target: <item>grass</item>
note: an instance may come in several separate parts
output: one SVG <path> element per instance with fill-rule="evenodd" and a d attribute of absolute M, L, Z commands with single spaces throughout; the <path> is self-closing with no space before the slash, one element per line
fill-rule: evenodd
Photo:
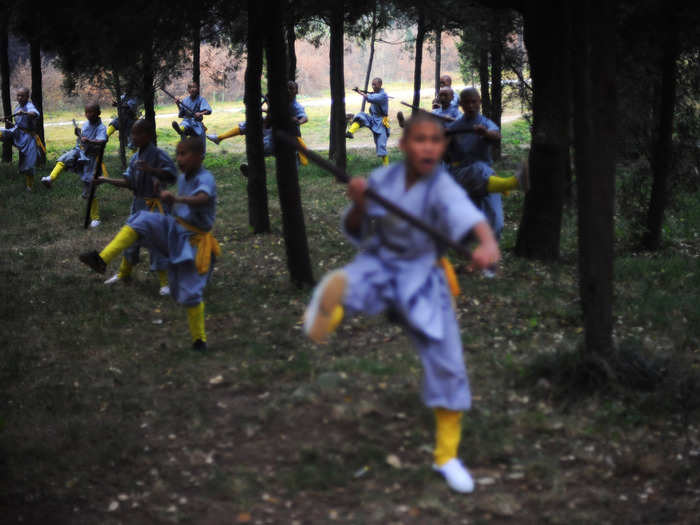
<path fill-rule="evenodd" d="M 373 523 L 516 522 L 520 523 L 669 521 L 689 524 L 696 518 L 700 444 L 692 383 L 668 390 L 663 411 L 653 394 L 631 391 L 594 393 L 562 407 L 551 384 L 540 376 L 526 382 L 534 360 L 577 349 L 583 337 L 575 267 L 575 219 L 569 212 L 563 225 L 562 262 L 547 265 L 515 258 L 511 253 L 523 198 L 515 193 L 506 199 L 505 257 L 497 280 L 460 274 L 464 294 L 456 301 L 474 396 L 474 410 L 465 417 L 462 455 L 480 484 L 474 497 L 451 495 L 431 472 L 432 416 L 419 401 L 420 363 L 404 334 L 383 318 L 347 320 L 327 347 L 315 347 L 302 338 L 299 321 L 311 291 L 292 288 L 287 276 L 273 160 L 267 160 L 272 234 L 254 237 L 248 229 L 245 182 L 237 173 L 242 141 L 233 139 L 220 149 L 212 145 L 205 164 L 216 174 L 220 197 L 216 230 L 224 250 L 206 293 L 210 353 L 203 356 L 190 352 L 184 309 L 157 295 L 158 281 L 140 264 L 132 285 L 107 288 L 76 261 L 76 253 L 103 245 L 124 222 L 130 194 L 110 187 L 99 188 L 104 225 L 94 232 L 81 229 L 83 205 L 76 176 L 65 173 L 52 189 L 26 194 L 12 166 L 0 166 L 0 195 L 6 207 L 1 221 L 0 302 L 0 505 L 5 523 L 55 523 Z M 640 254 L 621 248 L 616 263 L 615 339 L 688 368 L 698 367 L 700 332 L 697 307 L 698 197 L 692 194 L 668 217 L 665 249 L 657 254 Z M 338 231 L 338 212 L 345 204 L 344 189 L 313 166 L 299 174 L 315 276 L 348 262 L 354 252 Z M 504 126 L 504 160 L 496 169 L 507 173 L 524 155 L 525 126 L 518 122 Z M 348 166 L 353 173 L 368 172 L 378 164 L 371 149 L 352 149 Z M 70 134 L 52 126 L 49 130 L 50 160 L 72 144 Z M 112 145 L 106 162 L 111 173 L 120 172 Z M 160 143 L 171 150 L 174 136 L 164 129 Z M 401 469 L 385 461 L 391 453 L 400 459 Z M 221 126 L 231 125 L 231 115 L 221 115 Z M 322 142 L 326 132 L 319 123 L 316 137 Z"/>

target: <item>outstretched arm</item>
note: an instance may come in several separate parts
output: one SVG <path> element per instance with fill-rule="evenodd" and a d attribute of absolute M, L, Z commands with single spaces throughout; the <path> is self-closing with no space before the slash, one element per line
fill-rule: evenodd
<path fill-rule="evenodd" d="M 472 253 L 472 266 L 481 269 L 489 268 L 495 264 L 500 260 L 500 250 L 491 228 L 486 221 L 481 221 L 474 226 L 469 235 L 473 235 L 479 243 Z"/>
<path fill-rule="evenodd" d="M 211 198 L 207 193 L 201 191 L 194 195 L 188 196 L 184 196 L 176 195 L 169 191 L 162 191 L 160 194 L 160 198 L 163 203 L 168 204 L 180 203 L 192 206 L 201 206 L 208 203 Z"/>

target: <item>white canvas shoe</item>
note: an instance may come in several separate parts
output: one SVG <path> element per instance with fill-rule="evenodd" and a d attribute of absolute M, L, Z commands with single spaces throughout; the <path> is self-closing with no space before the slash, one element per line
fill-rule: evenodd
<path fill-rule="evenodd" d="M 163 296 L 167 296 L 171 293 L 169 285 L 164 285 L 166 286 L 162 286 L 159 290 L 159 295 Z"/>
<path fill-rule="evenodd" d="M 206 137 L 209 140 L 218 145 L 221 142 L 217 135 L 211 134 L 207 134 Z"/>
<path fill-rule="evenodd" d="M 306 310 L 304 318 L 304 331 L 308 337 L 317 343 L 326 343 L 333 328 L 333 314 L 337 306 L 342 305 L 343 299 L 347 285 L 347 277 L 344 271 L 333 271 L 324 277 L 315 290 L 310 303 Z"/>
<path fill-rule="evenodd" d="M 50 189 L 52 186 L 52 181 L 50 176 L 45 176 L 40 179 L 41 183 L 47 188 Z"/>
<path fill-rule="evenodd" d="M 465 493 L 471 493 L 474 489 L 474 482 L 472 477 L 467 469 L 463 465 L 459 459 L 454 458 L 445 463 L 441 468 L 433 464 L 433 469 L 444 477 L 449 487 L 456 492 Z"/>
<path fill-rule="evenodd" d="M 95 219 L 90 222 L 90 228 L 97 228 L 101 223 L 102 222 L 98 219 Z"/>
<path fill-rule="evenodd" d="M 112 285 L 120 281 L 120 279 L 119 274 L 114 274 L 113 276 L 106 280 L 104 282 L 105 285 Z"/>

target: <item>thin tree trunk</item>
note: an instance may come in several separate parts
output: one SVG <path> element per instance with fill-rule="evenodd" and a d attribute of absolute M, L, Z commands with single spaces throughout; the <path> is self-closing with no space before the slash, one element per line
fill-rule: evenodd
<path fill-rule="evenodd" d="M 39 112 L 39 117 L 35 121 L 35 129 L 42 141 L 45 143 L 44 130 L 43 96 L 42 79 L 41 44 L 38 34 L 41 22 L 40 19 L 35 22 L 39 26 L 36 28 L 37 34 L 30 40 L 30 56 L 31 78 L 32 87 L 31 88 L 31 98 L 33 103 Z"/>
<path fill-rule="evenodd" d="M 528 51 L 533 87 L 533 117 L 532 144 L 529 159 L 531 187 L 525 198 L 521 221 L 518 231 L 515 252 L 518 256 L 541 260 L 554 260 L 559 257 L 564 191 L 568 161 L 569 135 L 569 90 L 571 72 L 569 54 L 570 44 L 570 16 L 567 3 L 548 0 L 546 4 L 531 2 L 524 13 L 524 35 Z M 548 17 L 543 16 L 543 12 L 549 13 Z"/>
<path fill-rule="evenodd" d="M 12 112 L 12 108 L 10 88 L 10 69 L 8 51 L 9 44 L 8 41 L 8 21 L 7 16 L 3 16 L 0 22 L 0 87 L 1 92 L 3 115 L 10 115 Z M 12 143 L 9 141 L 2 141 L 2 161 L 7 163 L 12 162 Z M 10 128 L 11 124 L 6 122 L 4 127 Z"/>
<path fill-rule="evenodd" d="M 491 108 L 489 82 L 489 53 L 487 33 L 485 30 L 480 43 L 478 66 L 480 85 L 480 91 L 482 103 L 482 114 L 488 117 L 491 115 Z"/>
<path fill-rule="evenodd" d="M 344 63 L 344 44 L 343 40 L 344 26 L 344 1 L 333 2 L 330 27 L 330 70 L 331 106 L 332 142 L 334 149 L 331 158 L 338 167 L 345 168 L 347 160 L 346 153 L 345 126 L 345 112 Z"/>
<path fill-rule="evenodd" d="M 579 283 L 585 330 L 585 343 L 583 351 L 587 356 L 608 357 L 613 347 L 612 333 L 613 323 L 612 309 L 613 293 L 614 192 L 616 128 L 615 31 L 615 2 L 582 0 L 573 4 L 575 69 L 574 86 L 575 155 L 578 201 Z"/>
<path fill-rule="evenodd" d="M 141 56 L 142 66 L 142 99 L 144 103 L 144 119 L 150 123 L 153 130 L 153 143 L 157 144 L 156 124 L 155 113 L 155 82 L 153 66 L 153 34 L 149 32 L 143 35 L 143 44 Z"/>
<path fill-rule="evenodd" d="M 295 151 L 287 143 L 275 140 L 276 174 L 282 215 L 283 231 L 287 256 L 287 262 L 291 281 L 298 286 L 314 283 L 310 260 L 298 177 Z M 288 92 L 286 88 L 288 71 L 284 38 L 279 28 L 283 25 L 282 11 L 287 2 L 280 0 L 267 0 L 266 3 L 268 82 L 270 97 L 270 107 L 273 129 L 287 132 L 290 136 L 294 136 L 294 131 L 289 110 Z"/>
<path fill-rule="evenodd" d="M 426 31 L 425 26 L 425 18 L 423 8 L 420 8 L 417 23 L 417 29 L 415 47 L 414 83 L 414 91 L 412 103 L 415 108 L 419 107 L 420 103 L 420 99 L 423 50 L 424 39 Z M 411 114 L 415 114 L 417 110 L 413 109 Z"/>
<path fill-rule="evenodd" d="M 643 240 L 643 247 L 649 250 L 658 250 L 662 240 L 662 229 L 668 197 L 668 182 L 672 164 L 673 142 L 672 144 L 673 119 L 675 108 L 676 85 L 678 50 L 678 34 L 671 23 L 667 30 L 661 65 L 662 76 L 661 89 L 660 112 L 651 165 L 653 176 L 652 191 L 646 221 L 646 230 Z"/>
<path fill-rule="evenodd" d="M 116 96 L 117 106 L 117 114 L 119 130 L 119 155 L 122 169 L 126 169 L 126 147 L 128 140 L 125 130 L 124 110 L 122 107 L 122 102 L 121 98 L 123 93 L 121 86 L 119 73 L 115 68 L 113 73 L 114 83 L 114 91 Z"/>
<path fill-rule="evenodd" d="M 370 47 L 368 64 L 365 77 L 364 86 L 364 91 L 368 91 L 373 63 L 375 51 L 376 29 L 376 22 L 377 12 L 376 7 L 373 13 L 372 25 L 372 29 L 370 41 Z M 364 112 L 366 107 L 367 101 L 363 97 L 361 108 L 361 112 Z"/>
<path fill-rule="evenodd" d="M 295 29 L 296 22 L 294 10 L 294 2 L 290 1 L 287 8 L 289 12 L 286 24 L 285 37 L 286 35 L 286 43 L 288 59 L 288 66 L 289 70 L 288 75 L 288 79 L 292 81 L 296 81 L 297 73 L 297 59 L 295 47 L 296 38 Z"/>
<path fill-rule="evenodd" d="M 504 38 L 502 26 L 500 20 L 500 11 L 495 11 L 492 16 L 491 44 L 490 49 L 491 69 L 490 118 L 499 128 L 501 127 L 502 105 L 502 79 L 503 57 L 503 42 Z M 501 144 L 499 141 L 492 149 L 492 153 L 494 160 L 500 160 L 501 156 Z"/>
<path fill-rule="evenodd" d="M 436 29 L 435 42 L 435 95 L 436 99 L 438 97 L 440 88 L 441 64 L 441 41 L 442 35 L 440 29 Z"/>
<path fill-rule="evenodd" d="M 201 22 L 198 16 L 194 23 L 193 32 L 192 55 L 192 81 L 200 86 L 201 70 L 200 60 L 201 46 Z"/>
<path fill-rule="evenodd" d="M 262 97 L 261 80 L 263 65 L 263 15 L 260 0 L 248 0 L 248 9 L 247 58 L 245 76 L 246 136 L 246 153 L 249 170 L 249 174 L 247 183 L 249 222 L 255 234 L 266 233 L 270 232 L 267 187 L 263 140 L 263 120 L 260 101 Z"/>

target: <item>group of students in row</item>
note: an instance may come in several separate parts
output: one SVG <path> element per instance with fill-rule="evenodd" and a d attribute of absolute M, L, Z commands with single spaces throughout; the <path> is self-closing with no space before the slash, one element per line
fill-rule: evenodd
<path fill-rule="evenodd" d="M 316 343 L 326 343 L 346 315 L 362 313 L 373 315 L 388 311 L 400 322 L 418 350 L 423 366 L 422 398 L 427 406 L 434 410 L 436 423 L 434 466 L 453 490 L 465 493 L 474 490 L 473 478 L 458 458 L 462 413 L 471 406 L 471 394 L 463 357 L 462 342 L 453 304 L 459 287 L 449 280 L 454 275 L 444 257 L 445 248 L 429 235 L 399 219 L 365 195 L 368 187 L 458 243 L 476 242 L 470 265 L 481 270 L 494 267 L 500 257 L 497 226 L 483 206 L 475 205 L 474 188 L 487 196 L 522 184 L 522 176 L 513 180 L 495 177 L 491 168 L 490 146 L 501 138 L 497 126 L 480 115 L 478 91 L 466 88 L 457 99 L 464 114 L 446 126 L 437 113 L 419 112 L 404 122 L 399 146 L 404 159 L 388 165 L 385 139 L 377 140 L 377 152 L 384 164 L 367 178 L 353 178 L 347 188 L 351 204 L 343 213 L 342 230 L 359 252 L 351 263 L 325 276 L 315 289 L 304 316 L 304 332 Z M 202 166 L 205 154 L 205 130 L 200 118 L 212 110 L 204 102 L 188 107 L 191 120 L 174 125 L 183 136 L 176 148 L 175 163 L 152 143 L 154 131 L 146 120 L 136 120 L 130 128 L 131 143 L 136 150 L 122 179 L 100 177 L 96 182 L 130 189 L 134 195 L 127 222 L 103 249 L 81 253 L 78 260 L 103 275 L 112 261 L 122 256 L 119 270 L 105 283 L 111 284 L 129 279 L 141 246 L 151 252 L 151 267 L 160 278 L 160 294 L 169 294 L 186 308 L 193 349 L 207 350 L 203 293 L 221 249 L 212 233 L 216 216 L 217 194 L 215 177 Z M 72 158 L 92 157 L 93 146 L 107 140 L 108 130 L 100 123 L 98 105 L 89 104 L 78 145 L 60 163 L 45 183 L 49 186 Z M 364 125 L 376 135 L 377 121 L 388 131 L 388 98 L 375 78 L 372 93 L 366 95 L 371 112 L 356 114 L 347 133 L 353 134 Z M 455 98 L 450 88 L 440 91 L 440 111 L 448 111 Z M 225 134 L 208 137 L 214 142 L 246 132 L 244 122 Z M 97 161 L 82 161 L 82 175 L 91 177 Z M 300 126 L 306 120 L 301 111 L 294 117 Z M 196 86 L 190 86 L 190 100 L 197 100 Z M 480 185 L 470 180 L 481 176 Z M 177 193 L 167 188 L 176 183 Z"/>

